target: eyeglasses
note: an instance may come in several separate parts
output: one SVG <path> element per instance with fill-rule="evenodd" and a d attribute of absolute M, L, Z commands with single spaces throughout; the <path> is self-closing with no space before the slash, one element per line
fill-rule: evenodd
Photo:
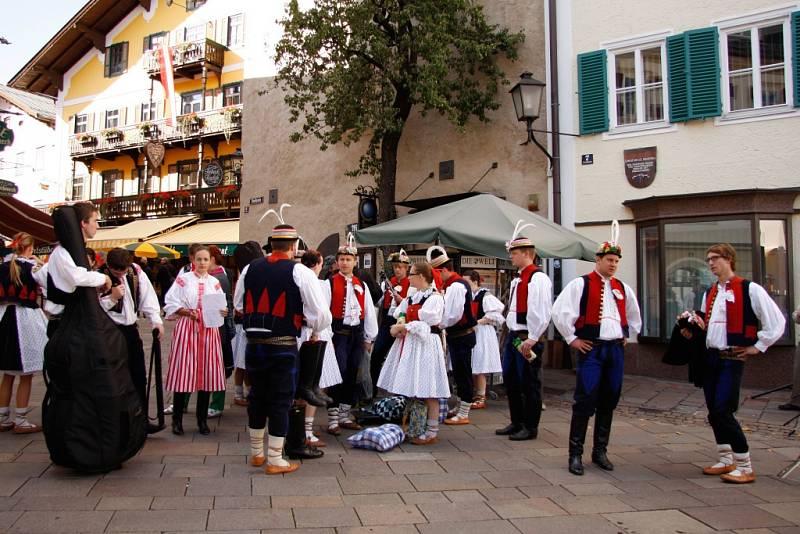
<path fill-rule="evenodd" d="M 723 257 L 724 256 L 718 255 L 711 255 L 706 258 L 706 262 L 709 263 L 715 262 L 717 260 Z"/>

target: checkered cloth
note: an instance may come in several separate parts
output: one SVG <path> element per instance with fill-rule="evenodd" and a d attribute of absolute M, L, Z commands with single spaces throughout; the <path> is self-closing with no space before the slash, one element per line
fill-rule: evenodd
<path fill-rule="evenodd" d="M 405 440 L 405 434 L 400 426 L 393 424 L 385 424 L 378 427 L 368 428 L 357 433 L 347 439 L 351 446 L 358 448 L 368 449 L 383 452 L 390 450 Z"/>

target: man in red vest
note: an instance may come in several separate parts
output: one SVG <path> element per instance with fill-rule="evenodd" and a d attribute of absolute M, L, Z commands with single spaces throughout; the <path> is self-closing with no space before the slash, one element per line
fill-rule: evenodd
<path fill-rule="evenodd" d="M 328 389 L 334 403 L 328 407 L 328 433 L 339 436 L 341 428 L 360 430 L 361 426 L 351 418 L 350 410 L 356 401 L 357 374 L 365 351 L 369 352 L 378 330 L 375 308 L 367 285 L 353 274 L 357 259 L 357 250 L 351 234 L 348 238 L 348 244 L 338 249 L 336 258 L 339 271 L 329 279 L 333 335 L 332 340 L 343 382 Z"/>
<path fill-rule="evenodd" d="M 620 398 L 624 367 L 624 347 L 629 336 L 638 334 L 641 328 L 641 317 L 635 293 L 628 285 L 614 278 L 622 253 L 621 246 L 614 240 L 600 244 L 596 254 L 595 271 L 572 280 L 563 290 L 554 303 L 552 314 L 553 322 L 568 344 L 577 351 L 577 376 L 569 438 L 569 471 L 576 475 L 583 475 L 582 452 L 590 417 L 596 413 L 592 457 L 592 462 L 602 469 L 610 471 L 614 468 L 607 455 L 613 412 Z"/>
<path fill-rule="evenodd" d="M 706 357 L 703 375 L 703 389 L 708 411 L 708 420 L 713 429 L 720 462 L 703 469 L 703 474 L 717 476 L 729 483 L 751 483 L 757 478 L 752 468 L 747 440 L 734 414 L 738 408 L 740 388 L 745 360 L 762 354 L 784 334 L 785 319 L 781 311 L 762 286 L 735 275 L 736 251 L 729 243 L 712 245 L 706 252 L 706 260 L 712 273 L 718 280 L 704 295 L 699 314 L 694 315 L 694 320 L 706 333 Z M 681 331 L 685 338 L 693 335 L 687 328 Z"/>
<path fill-rule="evenodd" d="M 408 276 L 410 261 L 405 251 L 401 249 L 400 251 L 390 254 L 388 259 L 391 264 L 394 275 L 390 278 L 382 282 L 383 295 L 380 301 L 380 326 L 370 358 L 370 370 L 373 386 L 373 395 L 377 395 L 377 382 L 385 359 L 394 341 L 390 333 L 391 326 L 397 323 L 393 315 L 393 311 L 408 294 L 410 284 Z"/>
<path fill-rule="evenodd" d="M 508 436 L 510 440 L 518 441 L 536 439 L 542 410 L 541 383 L 542 356 L 544 349 L 541 339 L 550 321 L 552 302 L 552 283 L 548 276 L 535 265 L 536 252 L 532 241 L 525 237 L 518 237 L 509 242 L 507 246 L 512 263 L 519 271 L 519 277 L 512 281 L 509 293 L 510 298 L 506 323 L 509 331 L 505 344 L 502 361 L 503 379 L 507 392 L 511 424 L 494 432 L 498 435 Z"/>

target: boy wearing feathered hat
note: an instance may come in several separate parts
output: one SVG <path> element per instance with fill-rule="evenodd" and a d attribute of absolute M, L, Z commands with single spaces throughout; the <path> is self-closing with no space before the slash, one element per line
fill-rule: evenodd
<path fill-rule="evenodd" d="M 536 439 L 542 410 L 541 383 L 542 355 L 545 348 L 540 339 L 545 332 L 550 321 L 552 302 L 552 283 L 547 275 L 535 265 L 536 251 L 533 241 L 519 233 L 533 224 L 524 224 L 519 220 L 511 239 L 506 245 L 512 264 L 519 270 L 519 277 L 512 281 L 509 294 L 509 306 L 506 322 L 509 332 L 504 346 L 502 364 L 504 381 L 507 391 L 511 423 L 504 428 L 496 430 L 496 435 L 507 435 L 510 440 L 518 441 Z"/>
<path fill-rule="evenodd" d="M 358 253 L 353 235 L 349 233 L 347 244 L 338 249 L 336 257 L 338 272 L 329 279 L 330 301 L 330 310 L 332 317 L 333 343 L 343 382 L 328 389 L 333 401 L 328 410 L 328 433 L 335 435 L 341 434 L 340 428 L 360 430 L 360 425 L 353 420 L 350 413 L 351 408 L 356 402 L 356 387 L 358 370 L 365 352 L 371 350 L 373 341 L 378 333 L 376 313 L 368 286 L 353 274 L 356 264 Z"/>
<path fill-rule="evenodd" d="M 594 271 L 571 281 L 555 301 L 552 314 L 553 322 L 568 344 L 577 351 L 577 376 L 569 438 L 569 471 L 576 475 L 583 475 L 582 452 L 590 417 L 596 414 L 595 421 L 592 461 L 604 470 L 610 471 L 614 468 L 607 456 L 613 413 L 620 397 L 624 367 L 624 347 L 628 337 L 637 335 L 641 328 L 641 318 L 636 295 L 630 287 L 614 277 L 623 252 L 618 242 L 619 225 L 615 220 L 612 224 L 612 240 L 601 244 L 596 251 Z"/>

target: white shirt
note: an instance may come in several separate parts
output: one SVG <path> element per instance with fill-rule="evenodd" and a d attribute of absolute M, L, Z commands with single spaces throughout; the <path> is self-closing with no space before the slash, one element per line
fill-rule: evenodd
<path fill-rule="evenodd" d="M 419 320 L 406 322 L 406 329 L 410 334 L 417 335 L 423 335 L 431 333 L 431 328 L 441 323 L 444 310 L 444 300 L 441 294 L 436 291 L 434 287 L 430 287 L 423 291 L 416 291 L 405 298 L 401 302 L 396 308 L 394 314 L 395 318 L 399 318 L 400 314 L 406 314 L 409 304 L 418 304 L 423 298 L 428 297 L 418 312 Z"/>
<path fill-rule="evenodd" d="M 371 343 L 377 335 L 378 331 L 377 317 L 367 285 L 363 281 L 361 287 L 354 286 L 352 282 L 352 276 L 348 277 L 339 272 L 334 276 L 342 276 L 347 282 L 345 297 L 343 320 L 343 324 L 347 326 L 357 326 L 361 324 L 361 307 L 356 296 L 355 292 L 363 289 L 365 306 L 364 315 L 364 340 Z M 324 286 L 328 302 L 332 302 L 331 289 L 331 285 L 328 283 Z"/>
<path fill-rule="evenodd" d="M 151 326 L 161 325 L 160 309 L 158 299 L 150 280 L 137 264 L 131 266 L 136 270 L 138 281 L 139 312 L 143 314 L 149 319 Z M 132 325 L 136 323 L 137 317 L 133 300 L 133 292 L 128 283 L 127 276 L 123 276 L 120 281 L 124 283 L 124 290 L 122 312 L 111 311 L 117 302 L 110 295 L 100 298 L 101 305 L 112 320 L 118 325 Z"/>
<path fill-rule="evenodd" d="M 462 317 L 464 313 L 466 299 L 471 298 L 471 292 L 468 293 L 464 284 L 458 283 L 452 283 L 446 289 L 444 295 L 444 311 L 441 326 L 443 328 L 448 328 L 454 326 Z"/>
<path fill-rule="evenodd" d="M 521 279 L 516 277 L 510 284 L 510 300 L 508 313 L 506 317 L 506 326 L 512 331 L 528 330 L 528 339 L 538 340 L 544 333 L 551 319 L 552 305 L 552 283 L 548 276 L 542 271 L 537 271 L 532 275 L 528 285 L 527 307 L 526 324 L 519 324 L 516 319 L 517 307 L 517 287 Z"/>
<path fill-rule="evenodd" d="M 564 289 L 555 301 L 552 311 L 552 318 L 555 325 L 568 344 L 576 339 L 575 330 L 575 321 L 580 317 L 580 301 L 584 287 L 584 280 L 582 276 L 572 280 Z M 610 278 L 606 278 L 601 276 L 605 284 L 601 314 L 599 340 L 611 340 L 623 338 L 619 312 L 611 286 Z M 626 317 L 629 329 L 629 335 L 635 337 L 641 330 L 641 317 L 637 299 L 632 289 L 626 284 L 620 281 L 625 289 Z"/>
<path fill-rule="evenodd" d="M 313 335 L 318 335 L 331 325 L 331 318 L 330 307 L 317 277 L 309 268 L 296 262 L 292 272 L 293 281 L 298 286 L 303 304 L 303 315 L 308 327 L 312 329 Z M 234 293 L 234 308 L 241 313 L 244 313 L 244 280 L 248 270 L 249 264 L 241 273 L 237 282 Z M 252 331 L 269 332 L 269 329 L 251 328 Z"/>
<path fill-rule="evenodd" d="M 46 293 L 48 273 L 51 277 L 55 287 L 66 293 L 73 293 L 77 287 L 102 287 L 105 283 L 105 275 L 97 272 L 90 271 L 83 267 L 77 266 L 68 251 L 59 244 L 53 251 L 47 264 L 34 273 L 34 278 Z M 44 310 L 53 315 L 61 315 L 65 307 L 47 300 Z"/>
<path fill-rule="evenodd" d="M 754 282 L 750 282 L 748 291 L 754 313 L 761 323 L 762 329 L 757 332 L 758 341 L 754 345 L 762 354 L 783 335 L 785 324 L 785 319 L 780 309 L 770 297 L 764 288 Z M 726 302 L 734 298 L 733 291 L 726 291 L 725 284 L 717 283 L 718 292 L 714 302 L 707 326 L 706 347 L 724 350 L 730 348 L 727 342 L 727 331 Z M 706 293 L 704 293 L 700 311 L 706 312 Z"/>

